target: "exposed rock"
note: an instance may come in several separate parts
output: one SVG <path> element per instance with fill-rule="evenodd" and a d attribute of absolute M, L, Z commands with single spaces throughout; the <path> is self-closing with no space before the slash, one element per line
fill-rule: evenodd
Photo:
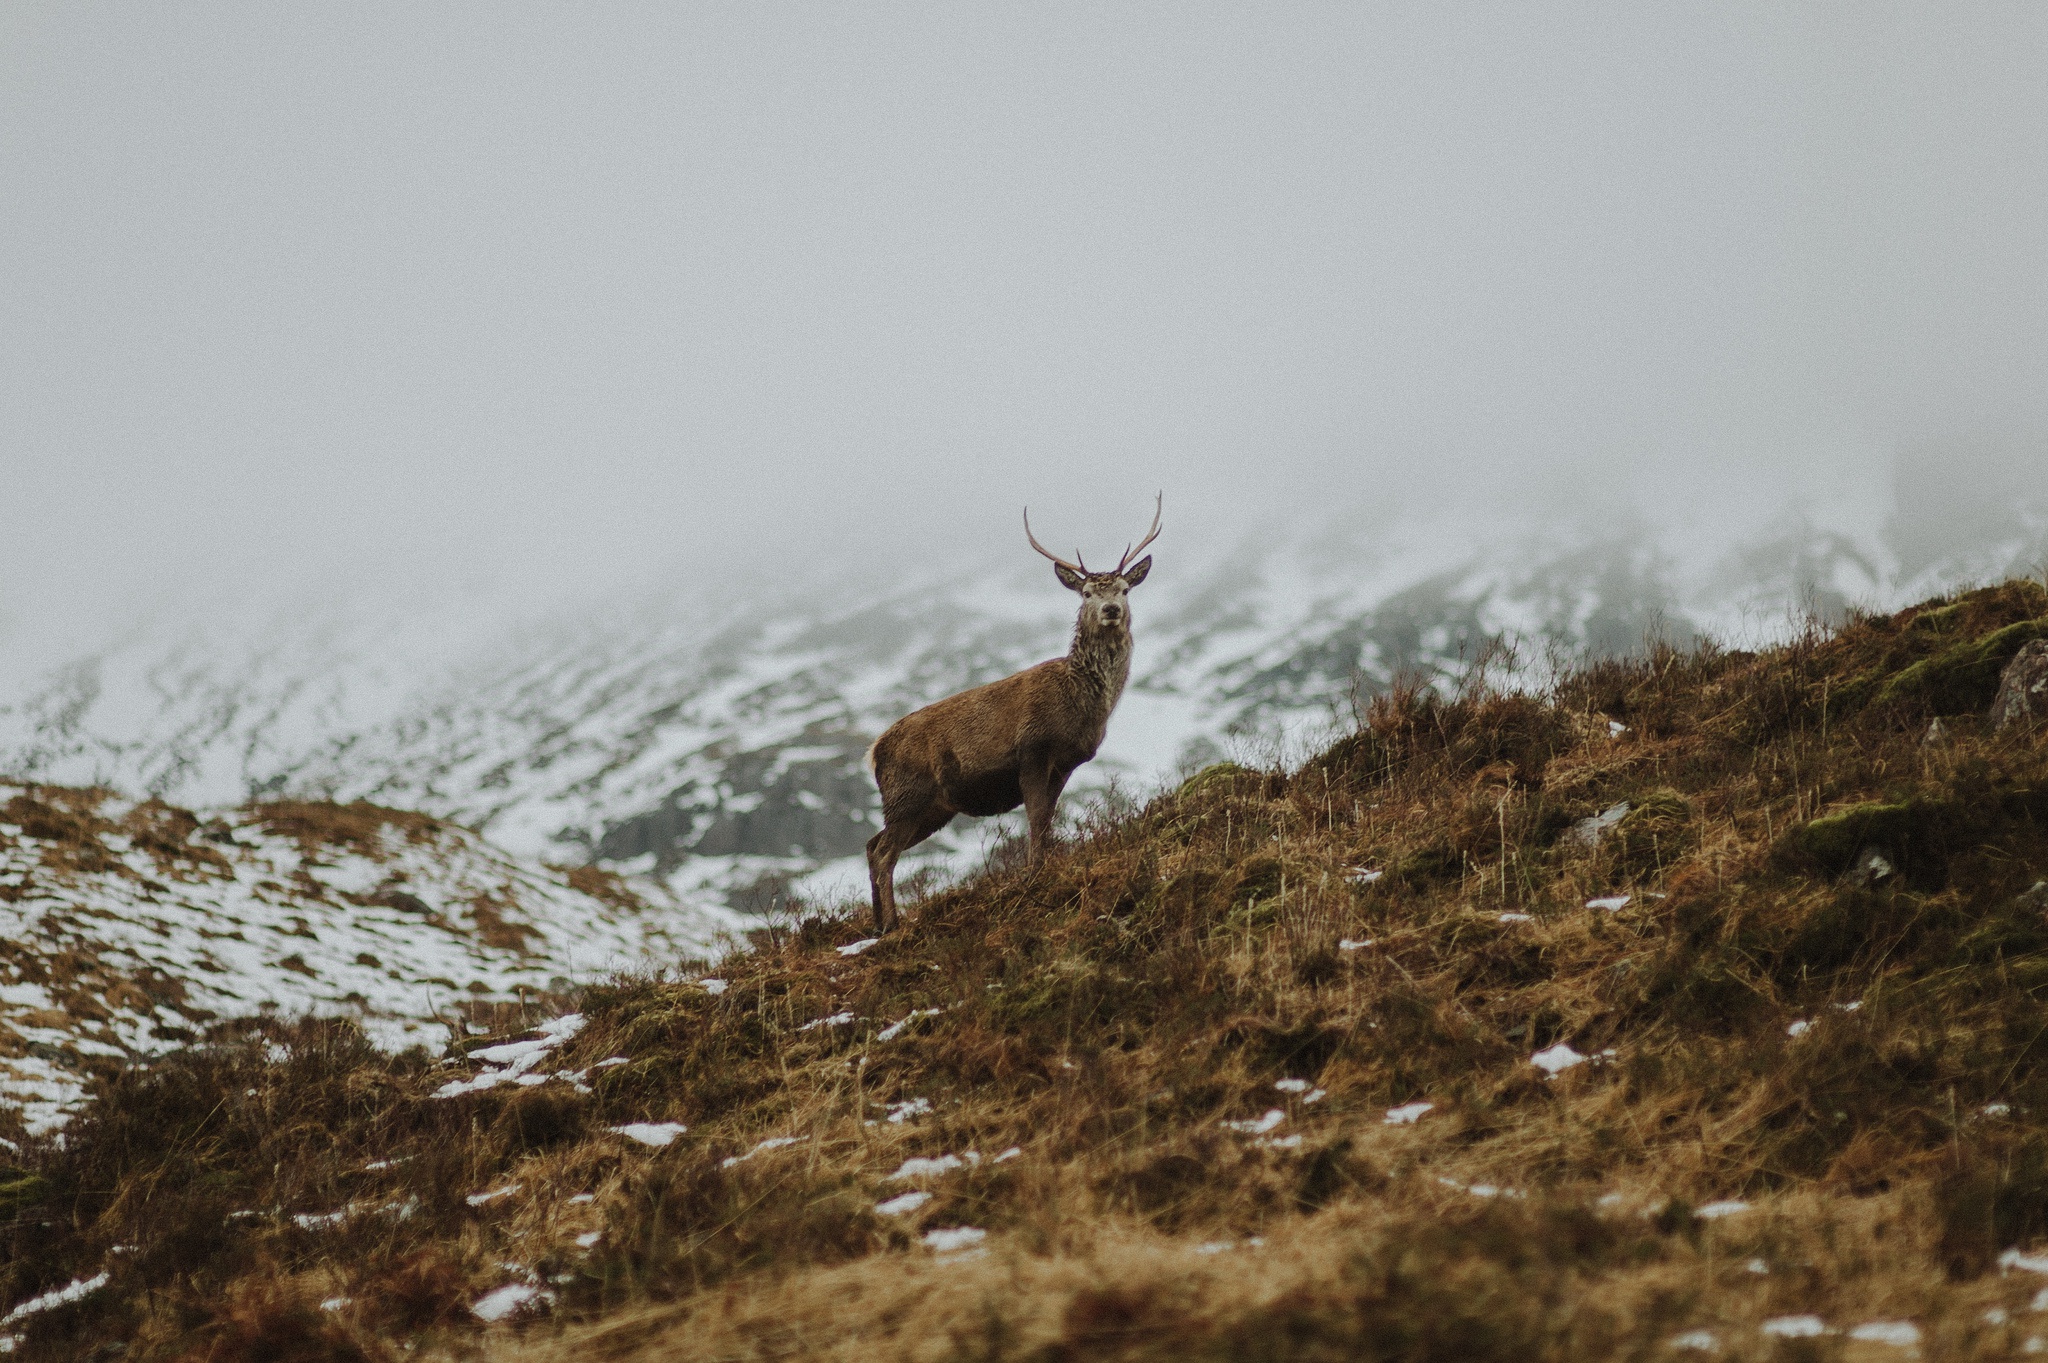
<path fill-rule="evenodd" d="M 2048 639 L 2034 639 L 2023 646 L 2005 667 L 1990 712 L 1994 730 L 2002 730 L 2012 723 L 2048 720 Z"/>
<path fill-rule="evenodd" d="M 1587 848 L 1597 848 L 1605 831 L 1622 821 L 1630 812 L 1632 807 L 1629 802 L 1623 801 L 1598 814 L 1581 819 L 1572 824 L 1565 835 L 1566 840 Z"/>
<path fill-rule="evenodd" d="M 1895 868 L 1876 845 L 1869 845 L 1862 849 L 1850 873 L 1850 879 L 1856 884 L 1867 885 L 1890 876 Z"/>
<path fill-rule="evenodd" d="M 1922 745 L 1926 747 L 1935 747 L 1944 746 L 1948 740 L 1947 730 L 1940 718 L 1936 717 L 1930 723 L 1922 739 Z"/>

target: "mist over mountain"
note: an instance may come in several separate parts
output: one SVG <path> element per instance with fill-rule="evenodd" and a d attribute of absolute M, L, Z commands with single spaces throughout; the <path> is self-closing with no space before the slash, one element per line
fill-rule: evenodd
<path fill-rule="evenodd" d="M 816 893 L 852 893 L 861 847 L 875 826 L 875 794 L 860 757 L 875 734 L 909 709 L 1063 651 L 1073 605 L 1018 537 L 978 566 L 885 585 L 827 572 L 785 581 L 663 583 L 576 610 L 491 621 L 454 606 L 277 614 L 255 629 L 234 618 L 165 626 L 59 663 L 0 703 L 0 772 L 213 805 L 285 796 L 374 801 L 458 820 L 520 854 L 653 876 L 678 893 L 759 907 L 792 883 Z M 1529 686 L 1560 664 L 1706 636 L 1734 648 L 1781 639 L 1808 618 L 1890 606 L 1966 583 L 2037 571 L 2048 559 L 2048 517 L 1977 482 L 1900 483 L 1891 515 L 1859 525 L 1785 514 L 1722 546 L 1619 513 L 1556 521 L 1353 510 L 1319 522 L 1284 518 L 1225 546 L 1161 541 L 1158 570 L 1138 593 L 1134 676 L 1099 759 L 1076 776 L 1075 789 L 1141 793 L 1176 772 L 1226 756 L 1271 760 L 1342 726 L 1370 696 L 1404 677 L 1451 688 L 1479 656 Z M 1008 824 L 961 820 L 926 852 L 934 864 L 958 867 L 1003 834 Z"/>

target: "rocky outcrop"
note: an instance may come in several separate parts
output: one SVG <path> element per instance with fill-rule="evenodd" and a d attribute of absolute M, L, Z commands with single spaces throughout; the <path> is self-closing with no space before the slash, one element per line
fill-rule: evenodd
<path fill-rule="evenodd" d="M 1990 710 L 1990 718 L 1995 730 L 2002 730 L 2014 723 L 2028 723 L 2048 720 L 2048 639 L 2035 639 L 2024 646 L 2013 656 L 2002 672 L 1997 693 Z"/>

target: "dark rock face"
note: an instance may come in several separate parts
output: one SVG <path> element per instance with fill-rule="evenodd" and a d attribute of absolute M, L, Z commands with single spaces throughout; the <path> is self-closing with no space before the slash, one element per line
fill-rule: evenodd
<path fill-rule="evenodd" d="M 654 853 L 657 874 L 671 870 L 687 856 L 746 854 L 817 859 L 845 856 L 861 851 L 875 827 L 876 792 L 860 760 L 865 744 L 861 736 L 808 734 L 804 740 L 736 753 L 720 753 L 719 778 L 713 786 L 690 781 L 674 789 L 659 806 L 609 825 L 593 849 L 595 861 L 614 862 Z"/>
<path fill-rule="evenodd" d="M 2013 656 L 2001 675 L 1998 691 L 1990 711 L 1990 717 L 1995 730 L 2002 730 L 2014 723 L 2048 721 L 2048 639 L 2037 639 L 2027 643 Z"/>

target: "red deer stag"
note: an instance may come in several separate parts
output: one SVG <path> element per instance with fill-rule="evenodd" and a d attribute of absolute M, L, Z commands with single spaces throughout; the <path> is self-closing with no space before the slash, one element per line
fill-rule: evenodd
<path fill-rule="evenodd" d="M 900 854 L 936 833 L 957 815 L 990 816 L 1025 806 L 1029 823 L 1029 855 L 1034 865 L 1044 856 L 1057 800 L 1074 769 L 1095 756 L 1129 675 L 1132 640 L 1127 592 L 1144 580 L 1152 564 L 1149 556 L 1133 561 L 1160 533 L 1161 493 L 1151 527 L 1111 572 L 1099 573 L 1050 553 L 1031 534 L 1026 510 L 1025 527 L 1030 546 L 1053 562 L 1059 582 L 1083 598 L 1067 655 L 934 703 L 897 721 L 872 744 L 866 760 L 881 792 L 884 828 L 866 844 L 877 931 L 889 932 L 897 920 L 893 874 Z"/>

